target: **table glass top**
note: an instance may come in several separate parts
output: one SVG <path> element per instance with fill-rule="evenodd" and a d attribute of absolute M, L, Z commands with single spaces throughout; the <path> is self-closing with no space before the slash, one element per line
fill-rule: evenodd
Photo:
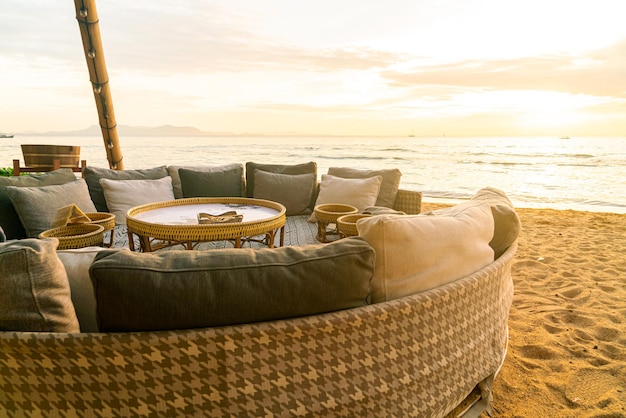
<path fill-rule="evenodd" d="M 274 217 L 280 213 L 279 211 L 268 207 L 248 204 L 237 204 L 233 203 L 225 204 L 212 203 L 210 204 L 199 204 L 179 205 L 153 209 L 135 214 L 133 218 L 144 222 L 168 225 L 199 225 L 197 217 L 199 213 L 206 213 L 212 215 L 218 215 L 230 211 L 234 211 L 238 214 L 242 214 L 243 218 L 242 222 L 258 221 Z"/>

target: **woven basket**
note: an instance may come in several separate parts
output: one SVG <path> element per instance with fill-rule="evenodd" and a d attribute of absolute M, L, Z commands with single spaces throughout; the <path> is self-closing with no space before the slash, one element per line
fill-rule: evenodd
<path fill-rule="evenodd" d="M 72 224 L 55 228 L 42 232 L 39 236 L 40 239 L 47 238 L 57 238 L 59 242 L 58 250 L 81 248 L 91 246 L 99 246 L 103 244 L 104 227 L 96 224 L 85 223 L 83 224 Z"/>
<path fill-rule="evenodd" d="M 329 203 L 331 204 L 322 204 L 315 207 L 315 218 L 319 221 L 327 223 L 335 223 L 340 216 L 350 214 L 354 214 L 358 213 L 358 209 L 352 205 Z"/>
<path fill-rule="evenodd" d="M 337 226 L 340 236 L 345 237 L 358 235 L 357 227 L 356 226 L 356 222 L 360 219 L 373 216 L 369 214 L 350 214 L 348 215 L 344 215 L 337 218 Z"/>
<path fill-rule="evenodd" d="M 109 238 L 109 242 L 104 244 L 109 248 L 113 246 L 114 235 L 113 231 L 115 227 L 115 215 L 110 213 L 104 212 L 89 212 L 84 214 L 91 219 L 90 223 L 102 226 L 104 228 L 104 232 L 111 231 Z"/>

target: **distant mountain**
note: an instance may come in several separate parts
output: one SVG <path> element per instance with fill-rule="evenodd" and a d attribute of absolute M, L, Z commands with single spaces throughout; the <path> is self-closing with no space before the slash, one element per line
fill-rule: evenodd
<path fill-rule="evenodd" d="M 221 135 L 219 136 L 235 135 L 230 132 L 206 132 L 194 127 L 182 127 L 169 125 L 165 125 L 157 127 L 139 127 L 120 125 L 118 127 L 118 135 L 122 137 L 125 136 L 210 136 Z M 28 135 L 47 136 L 101 136 L 101 130 L 99 126 L 95 125 L 85 129 L 73 131 L 52 131 L 40 133 L 29 132 Z"/>

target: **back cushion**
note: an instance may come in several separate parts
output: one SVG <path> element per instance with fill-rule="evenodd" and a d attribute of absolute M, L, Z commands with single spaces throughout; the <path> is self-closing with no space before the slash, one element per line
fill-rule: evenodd
<path fill-rule="evenodd" d="M 369 301 L 375 257 L 373 249 L 361 238 L 349 238 L 326 245 L 316 245 L 270 249 L 226 249 L 202 251 L 175 250 L 153 253 L 136 253 L 107 250 L 98 254 L 90 269 L 96 297 L 100 331 L 130 331 L 180 329 L 257 322 L 315 314 L 366 305 Z"/>
<path fill-rule="evenodd" d="M 315 191 L 317 187 L 317 163 L 312 161 L 310 162 L 290 165 L 272 164 L 263 164 L 251 162 L 246 162 L 246 197 L 253 197 L 254 195 L 256 181 L 255 180 L 256 170 L 272 173 L 289 175 L 314 174 L 316 178 Z M 312 209 L 316 196 L 315 192 L 311 197 L 310 208 Z"/>
<path fill-rule="evenodd" d="M 334 176 L 343 178 L 360 179 L 381 176 L 382 180 L 379 193 L 375 205 L 384 207 L 393 208 L 398 191 L 402 175 L 399 169 L 387 169 L 375 170 L 357 169 L 345 167 L 330 167 L 328 170 L 328 174 Z"/>
<path fill-rule="evenodd" d="M 286 209 L 286 215 L 302 215 L 311 213 L 310 202 L 316 188 L 317 182 L 317 177 L 313 173 L 293 175 L 273 173 L 256 170 L 255 179 L 254 198 L 264 199 L 277 202 L 283 204 Z"/>
<path fill-rule="evenodd" d="M 375 303 L 398 298 L 437 287 L 456 280 L 475 272 L 494 261 L 494 253 L 489 243 L 493 236 L 494 224 L 490 209 L 485 206 L 465 209 L 451 216 L 399 215 L 383 215 L 364 218 L 357 221 L 357 231 L 376 250 L 376 268 L 372 285 L 373 291 L 371 300 Z"/>
<path fill-rule="evenodd" d="M 215 167 L 211 170 L 201 171 L 192 170 L 181 168 L 178 171 L 180 177 L 182 192 L 184 198 L 200 197 L 242 197 L 244 194 L 245 180 L 242 164 L 233 164 L 220 167 Z"/>
<path fill-rule="evenodd" d="M 34 239 L 18 240 L 0 244 L 0 330 L 43 332 L 65 332 L 72 333 L 79 332 L 79 323 L 71 300 L 70 287 L 67 275 L 63 265 L 56 255 L 58 239 L 53 238 L 44 240 Z"/>
<path fill-rule="evenodd" d="M 28 187 L 35 187 L 64 184 L 76 180 L 76 176 L 71 169 L 65 168 L 45 173 L 10 177 L 0 176 L 0 227 L 3 229 L 7 239 L 18 239 L 25 238 L 27 235 L 16 211 L 5 189 L 7 186 Z"/>
<path fill-rule="evenodd" d="M 109 212 L 109 211 L 100 181 L 100 179 L 105 178 L 112 180 L 129 180 L 152 179 L 159 179 L 168 176 L 167 166 L 162 166 L 148 169 L 132 170 L 114 170 L 88 166 L 84 168 L 83 177 L 87 183 L 92 200 L 98 212 Z"/>
<path fill-rule="evenodd" d="M 242 167 L 242 164 L 236 163 L 224 165 L 218 166 L 176 166 L 178 165 L 168 166 L 167 169 L 169 174 L 172 179 L 172 184 L 175 198 L 178 199 L 183 198 L 183 194 L 180 176 L 178 171 L 182 168 L 187 170 L 191 170 L 201 172 L 220 172 Z M 245 189 L 245 183 L 242 188 Z"/>

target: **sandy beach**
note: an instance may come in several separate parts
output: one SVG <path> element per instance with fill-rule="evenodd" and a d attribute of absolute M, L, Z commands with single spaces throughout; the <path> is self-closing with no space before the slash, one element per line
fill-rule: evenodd
<path fill-rule="evenodd" d="M 513 269 L 515 294 L 509 320 L 510 341 L 506 361 L 494 384 L 493 417 L 626 417 L 626 215 L 544 209 L 517 209 L 523 228 Z M 425 203 L 423 211 L 430 210 L 441 205 Z"/>

